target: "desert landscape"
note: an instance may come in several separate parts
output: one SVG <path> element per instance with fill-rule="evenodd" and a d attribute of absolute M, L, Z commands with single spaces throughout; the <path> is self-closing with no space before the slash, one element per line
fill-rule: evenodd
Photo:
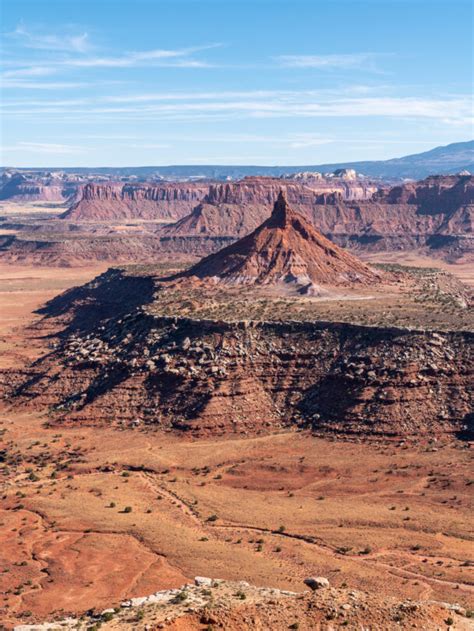
<path fill-rule="evenodd" d="M 63 620 L 57 628 L 139 628 L 153 624 L 161 628 L 271 628 L 312 628 L 316 625 L 385 628 L 469 628 L 472 602 L 471 484 L 469 371 L 472 330 L 469 265 L 442 263 L 444 269 L 419 266 L 416 251 L 408 267 L 393 262 L 396 252 L 384 264 L 368 265 L 320 236 L 281 193 L 269 218 L 253 233 L 190 268 L 185 263 L 126 266 L 107 271 L 107 264 L 56 266 L 2 263 L 2 450 L 4 466 L 2 508 L 2 617 L 7 628 L 32 629 L 43 620 Z M 329 583 L 311 593 L 304 581 L 314 575 Z"/>
<path fill-rule="evenodd" d="M 474 145 L 472 138 L 472 4 L 465 0 L 341 1 L 177 0 L 2 0 L 0 221 L 0 631 L 446 631 L 474 631 L 473 461 Z"/>
<path fill-rule="evenodd" d="M 210 181 L 200 183 L 186 182 L 127 184 L 76 184 L 75 193 L 65 200 L 53 186 L 35 186 L 36 193 L 26 193 L 22 187 L 11 188 L 12 175 L 6 179 L 0 204 L 0 262 L 63 266 L 88 265 L 92 260 L 127 263 L 166 262 L 171 258 L 187 263 L 214 252 L 252 231 L 267 217 L 280 189 L 284 190 L 293 208 L 304 215 L 316 228 L 338 245 L 349 248 L 362 256 L 380 253 L 397 252 L 406 255 L 415 251 L 421 256 L 458 264 L 472 264 L 472 219 L 474 195 L 474 178 L 467 172 L 463 175 L 430 177 L 422 181 L 399 184 L 365 178 L 349 168 L 323 175 L 318 172 L 305 172 L 278 178 L 248 177 L 229 183 Z M 42 179 L 35 175 L 32 180 L 38 182 Z"/>

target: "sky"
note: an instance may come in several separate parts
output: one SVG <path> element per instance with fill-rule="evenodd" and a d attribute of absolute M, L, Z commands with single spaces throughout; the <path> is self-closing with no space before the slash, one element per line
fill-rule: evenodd
<path fill-rule="evenodd" d="M 189 164 L 300 165 L 398 157 L 473 138 L 472 109 L 472 3 L 468 0 L 0 0 L 2 41 L 1 62 L 1 165 L 26 167 L 123 166 Z"/>

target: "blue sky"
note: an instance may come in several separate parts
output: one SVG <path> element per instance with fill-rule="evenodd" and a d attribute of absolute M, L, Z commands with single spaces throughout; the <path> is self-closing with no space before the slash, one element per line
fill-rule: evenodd
<path fill-rule="evenodd" d="M 1 0 L 2 58 L 2 164 L 20 166 L 106 166 L 184 164 L 311 164 L 349 160 L 384 159 L 427 150 L 436 145 L 472 139 L 472 3 L 462 0 Z"/>

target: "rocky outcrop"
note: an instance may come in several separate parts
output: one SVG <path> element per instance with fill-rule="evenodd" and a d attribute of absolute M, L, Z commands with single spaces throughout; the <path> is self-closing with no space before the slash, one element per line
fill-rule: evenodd
<path fill-rule="evenodd" d="M 313 287 L 317 288 L 321 285 L 344 285 L 376 283 L 380 280 L 381 274 L 373 270 L 352 255 L 332 243 L 318 232 L 313 227 L 305 218 L 290 207 L 284 193 L 280 191 L 271 216 L 253 232 L 235 243 L 204 259 L 185 273 L 186 277 L 192 277 L 233 284 L 254 284 L 265 285 L 279 283 L 293 283 L 306 288 Z"/>
<path fill-rule="evenodd" d="M 166 628 L 187 630 L 216 628 L 228 631 L 253 631 L 257 629 L 318 629 L 335 628 L 327 622 L 336 619 L 339 626 L 355 629 L 366 628 L 393 631 L 410 628 L 433 629 L 445 628 L 449 617 L 449 626 L 457 631 L 468 631 L 471 627 L 469 620 L 470 614 L 460 605 L 430 600 L 405 600 L 384 596 L 374 590 L 370 593 L 347 588 L 327 588 L 314 594 L 306 590 L 297 592 L 268 587 L 250 585 L 247 581 L 230 581 L 196 576 L 195 584 L 187 583 L 176 589 L 161 590 L 151 594 L 122 601 L 118 606 L 99 611 L 90 610 L 79 617 L 70 617 L 43 624 L 21 624 L 14 627 L 14 631 L 74 631 L 81 628 L 120 629 L 124 631 L 135 631 L 139 626 L 152 629 Z M 319 581 L 327 581 L 322 577 L 317 577 Z"/>
<path fill-rule="evenodd" d="M 187 214 L 201 201 L 208 191 L 209 185 L 187 183 L 169 183 L 156 185 L 148 184 L 88 184 L 83 187 L 79 199 L 67 212 L 62 215 L 62 219 L 88 221 L 134 219 L 173 221 Z"/>
<path fill-rule="evenodd" d="M 331 322 L 216 321 L 151 315 L 145 306 L 154 299 L 156 288 L 151 277 L 128 277 L 115 270 L 54 300 L 45 311 L 53 319 L 67 320 L 55 349 L 17 375 L 10 371 L 3 376 L 3 388 L 11 404 L 53 409 L 60 423 L 156 425 L 164 429 L 186 430 L 200 434 L 260 433 L 298 425 L 312 428 L 314 432 L 364 436 L 391 435 L 431 436 L 444 433 L 466 432 L 472 422 L 472 333 L 362 326 Z"/>

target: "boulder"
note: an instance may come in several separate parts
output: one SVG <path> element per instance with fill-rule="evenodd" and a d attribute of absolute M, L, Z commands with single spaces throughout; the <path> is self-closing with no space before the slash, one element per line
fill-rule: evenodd
<path fill-rule="evenodd" d="M 212 586 L 213 582 L 213 579 L 208 577 L 196 576 L 194 580 L 196 586 Z"/>
<path fill-rule="evenodd" d="M 329 580 L 324 577 L 308 577 L 304 579 L 304 583 L 314 591 L 315 590 L 327 588 L 330 586 Z"/>

